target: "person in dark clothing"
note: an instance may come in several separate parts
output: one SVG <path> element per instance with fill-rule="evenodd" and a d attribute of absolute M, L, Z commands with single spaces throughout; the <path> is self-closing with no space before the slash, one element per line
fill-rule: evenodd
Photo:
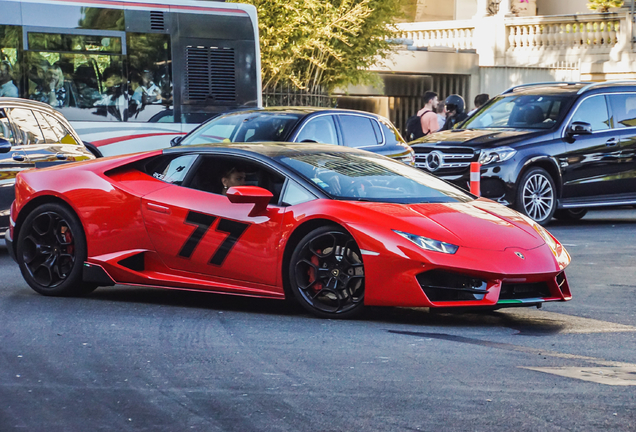
<path fill-rule="evenodd" d="M 458 124 L 465 120 L 468 116 L 465 110 L 465 103 L 463 98 L 460 95 L 454 94 L 446 98 L 445 102 L 447 113 L 446 121 L 444 125 L 441 130 L 449 130 L 454 128 Z"/>

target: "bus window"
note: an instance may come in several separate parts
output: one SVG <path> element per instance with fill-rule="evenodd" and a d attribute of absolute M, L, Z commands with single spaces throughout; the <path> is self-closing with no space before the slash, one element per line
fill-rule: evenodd
<path fill-rule="evenodd" d="M 0 97 L 18 97 L 18 89 L 17 84 L 19 81 L 18 76 L 18 51 L 21 28 L 17 26 L 12 26 L 0 25 Z"/>
<path fill-rule="evenodd" d="M 163 34 L 127 33 L 127 52 L 129 64 L 129 91 L 131 98 L 129 107 L 130 121 L 149 121 L 163 111 L 169 109 L 173 102 L 173 94 L 170 45 L 169 35 Z"/>

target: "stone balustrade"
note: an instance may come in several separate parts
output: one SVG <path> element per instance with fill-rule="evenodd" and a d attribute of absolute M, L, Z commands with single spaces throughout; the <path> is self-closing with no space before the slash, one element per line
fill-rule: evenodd
<path fill-rule="evenodd" d="M 588 15 L 581 15 L 546 17 L 516 18 L 506 20 L 507 48 L 509 52 L 520 54 L 524 52 L 541 51 L 564 51 L 572 49 L 601 54 L 610 52 L 619 43 L 621 36 L 620 32 L 625 28 L 624 17 L 604 17 L 598 14 L 590 14 Z"/>
<path fill-rule="evenodd" d="M 443 47 L 461 50 L 474 49 L 474 24 L 470 21 L 457 21 L 406 23 L 398 25 L 398 37 L 406 39 L 412 40 L 415 47 Z"/>

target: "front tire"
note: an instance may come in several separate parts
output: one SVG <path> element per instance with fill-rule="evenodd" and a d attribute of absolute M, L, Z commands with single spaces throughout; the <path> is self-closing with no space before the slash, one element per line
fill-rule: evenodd
<path fill-rule="evenodd" d="M 364 267 L 360 250 L 351 235 L 340 227 L 332 226 L 324 226 L 311 231 L 297 244 L 290 260 L 289 279 L 291 290 L 298 301 L 306 310 L 319 317 L 328 318 L 350 318 L 362 312 L 365 288 Z"/>
<path fill-rule="evenodd" d="M 545 225 L 549 223 L 555 213 L 557 205 L 556 188 L 553 180 L 549 173 L 542 168 L 535 167 L 528 170 L 522 177 L 518 187 L 516 209 L 541 225 Z"/>
<path fill-rule="evenodd" d="M 83 264 L 87 256 L 87 249 L 85 236 L 83 228 L 77 216 L 65 206 L 57 203 L 48 203 L 35 208 L 26 218 L 19 232 L 16 257 L 23 276 L 30 287 L 40 294 L 50 296 L 70 296 L 87 294 L 95 289 L 96 285 L 84 283 L 82 279 Z"/>

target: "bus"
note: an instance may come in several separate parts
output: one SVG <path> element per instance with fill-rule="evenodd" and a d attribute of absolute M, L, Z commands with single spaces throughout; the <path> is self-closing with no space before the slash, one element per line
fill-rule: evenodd
<path fill-rule="evenodd" d="M 259 45 L 256 9 L 251 5 L 210 1 L 126 0 L 0 0 L 0 96 L 20 97 L 44 102 L 63 113 L 94 154 L 107 156 L 168 147 L 171 139 L 185 134 L 206 119 L 235 108 L 262 106 Z"/>

